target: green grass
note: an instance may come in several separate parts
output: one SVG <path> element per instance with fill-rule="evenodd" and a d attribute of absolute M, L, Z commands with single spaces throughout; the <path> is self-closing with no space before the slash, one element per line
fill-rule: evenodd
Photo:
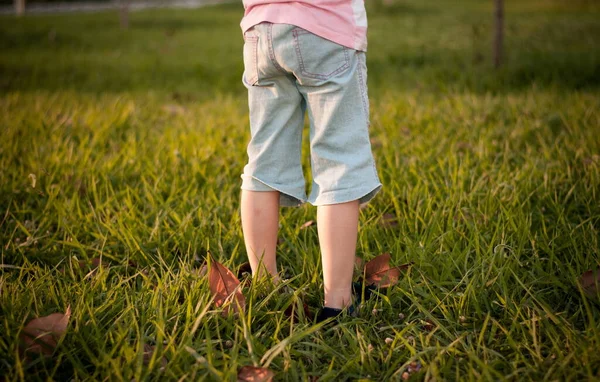
<path fill-rule="evenodd" d="M 240 3 L 192 10 L 154 10 L 131 14 L 131 30 L 119 30 L 117 14 L 50 15 L 0 19 L 0 273 L 0 373 L 8 380 L 143 380 L 234 380 L 239 366 L 268 364 L 279 380 L 399 380 L 409 362 L 420 361 L 424 368 L 412 377 L 417 380 L 586 380 L 600 377 L 600 307 L 597 299 L 586 298 L 576 284 L 580 273 L 599 266 L 600 196 L 600 9 L 593 1 L 507 1 L 506 65 L 496 72 L 490 66 L 492 2 L 422 2 L 405 0 L 387 10 L 369 2 L 369 81 L 373 146 L 384 190 L 361 214 L 358 254 L 366 259 L 391 251 L 394 264 L 416 263 L 399 284 L 366 303 L 359 316 L 333 329 L 318 329 L 305 319 L 290 321 L 283 311 L 302 302 L 317 308 L 322 299 L 318 243 L 315 227 L 299 230 L 317 212 L 311 206 L 282 210 L 278 263 L 295 293 L 261 284 L 245 288 L 248 310 L 244 318 L 224 317 L 211 305 L 207 283 L 197 269 L 208 251 L 234 271 L 246 260 L 239 217 L 239 186 L 249 132 L 241 63 Z M 70 305 L 73 312 L 68 332 L 51 359 L 24 363 L 18 352 L 19 329 L 31 318 L 65 310 Z M 77 262 L 101 256 L 109 267 L 80 270 Z M 148 364 L 143 361 L 143 344 L 156 345 L 155 357 Z M 399 219 L 394 227 L 380 225 L 382 215 L 391 213 Z M 426 319 L 433 323 L 433 331 L 425 328 Z"/>

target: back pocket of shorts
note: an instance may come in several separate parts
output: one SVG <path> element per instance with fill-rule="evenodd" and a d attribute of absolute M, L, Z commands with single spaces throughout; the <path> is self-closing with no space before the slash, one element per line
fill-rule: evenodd
<path fill-rule="evenodd" d="M 249 34 L 245 36 L 245 41 L 243 49 L 243 53 L 244 69 L 243 80 L 247 86 L 252 86 L 258 83 L 258 66 L 257 62 L 258 58 L 258 41 L 259 37 Z"/>
<path fill-rule="evenodd" d="M 346 70 L 350 67 L 350 62 L 349 49 L 343 46 L 300 28 L 295 28 L 293 33 L 295 49 L 299 63 L 301 74 L 305 77 L 318 80 L 326 80 Z"/>

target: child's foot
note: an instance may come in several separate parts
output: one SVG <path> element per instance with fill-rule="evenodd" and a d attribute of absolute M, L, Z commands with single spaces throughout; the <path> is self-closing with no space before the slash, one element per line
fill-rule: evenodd
<path fill-rule="evenodd" d="M 345 312 L 349 316 L 355 316 L 357 311 L 356 305 L 354 302 L 353 304 L 344 309 L 340 309 L 327 307 L 323 307 L 317 316 L 316 320 L 317 324 L 335 317 L 336 320 Z"/>
<path fill-rule="evenodd" d="M 338 318 L 345 310 L 347 313 L 347 315 L 354 317 L 358 314 L 358 308 L 362 300 L 363 292 L 363 287 L 362 283 L 354 282 L 352 285 L 352 297 L 353 301 L 351 305 L 344 309 L 339 309 L 327 307 L 323 307 L 317 316 L 317 323 L 327 320 L 331 318 Z M 373 285 L 365 285 L 364 290 L 364 299 L 367 300 L 372 296 L 372 294 L 376 289 Z"/>

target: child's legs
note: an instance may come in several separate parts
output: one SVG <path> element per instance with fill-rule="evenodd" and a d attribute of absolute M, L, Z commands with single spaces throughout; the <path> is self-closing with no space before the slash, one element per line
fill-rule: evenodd
<path fill-rule="evenodd" d="M 272 275 L 277 276 L 275 253 L 276 249 L 279 206 L 298 206 L 306 200 L 305 185 L 301 162 L 302 129 L 304 122 L 305 102 L 294 82 L 292 75 L 281 70 L 273 61 L 271 26 L 267 24 L 259 24 L 247 33 L 244 49 L 245 71 L 243 81 L 248 90 L 249 110 L 251 138 L 247 148 L 248 162 L 244 168 L 241 201 L 241 212 L 243 233 L 247 252 L 254 276 L 261 276 L 263 268 Z"/>
<path fill-rule="evenodd" d="M 245 244 L 249 260 L 252 270 L 253 276 L 260 277 L 264 275 L 264 269 L 277 280 L 276 252 L 279 206 L 279 200 L 280 196 L 278 191 L 270 191 L 262 192 L 242 190 L 241 199 L 241 214 L 243 231 Z"/>
<path fill-rule="evenodd" d="M 325 300 L 323 306 L 339 309 L 352 304 L 351 291 L 358 227 L 359 205 L 358 200 L 345 203 L 320 206 L 318 208 L 317 225 L 322 258 L 324 289 Z"/>
<path fill-rule="evenodd" d="M 297 35 L 297 49 L 304 75 L 298 79 L 299 89 L 305 98 L 310 121 L 311 162 L 313 181 L 309 202 L 318 206 L 318 228 L 323 267 L 325 306 L 331 308 L 341 308 L 351 304 L 351 289 L 358 228 L 359 204 L 369 201 L 380 189 L 381 185 L 376 171 L 369 138 L 369 115 L 367 94 L 365 57 L 364 53 L 338 46 L 303 32 Z M 318 65 L 311 67 L 306 57 L 318 58 L 317 44 L 331 51 L 324 52 L 327 59 L 336 65 L 324 70 Z"/>

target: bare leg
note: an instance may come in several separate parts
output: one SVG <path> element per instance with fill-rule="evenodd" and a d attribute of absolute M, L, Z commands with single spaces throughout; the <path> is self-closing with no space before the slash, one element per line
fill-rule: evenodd
<path fill-rule="evenodd" d="M 242 190 L 241 199 L 241 214 L 243 234 L 249 261 L 252 269 L 253 277 L 260 277 L 264 276 L 264 270 L 274 277 L 274 281 L 278 280 L 276 261 L 276 252 L 277 236 L 279 220 L 279 192 L 275 191 L 259 192 Z"/>
<path fill-rule="evenodd" d="M 358 229 L 359 205 L 358 201 L 343 203 L 318 207 L 317 225 L 322 256 L 324 287 L 324 307 L 339 309 L 352 304 L 352 294 L 351 290 Z"/>

